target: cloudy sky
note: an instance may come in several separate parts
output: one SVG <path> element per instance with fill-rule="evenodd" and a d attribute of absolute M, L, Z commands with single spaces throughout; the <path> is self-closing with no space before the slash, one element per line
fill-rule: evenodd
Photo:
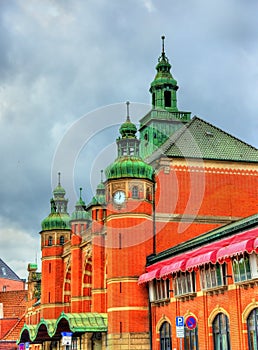
<path fill-rule="evenodd" d="M 89 202 L 100 179 L 100 169 L 106 166 L 108 156 L 115 158 L 114 143 L 120 123 L 124 120 L 126 113 L 124 101 L 132 101 L 130 114 L 135 122 L 148 110 L 150 101 L 149 86 L 155 75 L 155 66 L 161 51 L 161 35 L 166 35 L 165 50 L 170 60 L 173 76 L 178 80 L 178 107 L 208 121 L 257 148 L 258 115 L 258 2 L 254 0 L 182 0 L 86 0 L 1 0 L 0 5 L 0 133 L 1 152 L 0 215 L 0 257 L 22 278 L 26 278 L 26 270 L 28 262 L 40 261 L 39 240 L 40 222 L 50 212 L 49 200 L 57 180 L 56 172 L 62 171 L 62 185 L 66 188 L 72 212 L 79 186 L 84 188 L 84 201 Z"/>

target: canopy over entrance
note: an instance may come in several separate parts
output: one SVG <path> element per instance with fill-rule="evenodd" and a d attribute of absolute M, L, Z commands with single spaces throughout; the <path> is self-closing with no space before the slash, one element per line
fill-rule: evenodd
<path fill-rule="evenodd" d="M 20 336 L 18 343 L 23 343 L 27 342 L 34 343 L 42 343 L 45 341 L 54 340 L 58 340 L 62 338 L 61 332 L 71 332 L 75 334 L 79 335 L 86 332 L 107 332 L 107 314 L 103 313 L 64 313 L 62 312 L 58 319 L 43 319 L 36 325 L 29 325 L 25 324 L 21 331 Z"/>

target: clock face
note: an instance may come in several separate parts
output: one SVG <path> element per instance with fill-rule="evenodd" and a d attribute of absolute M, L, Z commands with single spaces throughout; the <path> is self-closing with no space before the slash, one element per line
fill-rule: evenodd
<path fill-rule="evenodd" d="M 120 190 L 118 192 L 117 190 L 114 194 L 113 199 L 116 204 L 120 204 L 124 203 L 125 199 L 126 199 L 125 192 L 124 192 Z"/>

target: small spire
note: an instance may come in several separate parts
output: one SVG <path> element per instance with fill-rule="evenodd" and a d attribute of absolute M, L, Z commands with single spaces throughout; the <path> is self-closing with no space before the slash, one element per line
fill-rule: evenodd
<path fill-rule="evenodd" d="M 80 192 L 80 199 L 82 199 L 82 187 L 79 188 Z"/>
<path fill-rule="evenodd" d="M 127 108 L 127 121 L 129 121 L 130 122 L 129 109 L 130 102 L 128 101 L 126 102 Z"/>
<path fill-rule="evenodd" d="M 165 53 L 164 44 L 165 36 L 163 36 L 165 35 L 161 36 L 162 42 L 162 55 L 166 54 Z"/>
<path fill-rule="evenodd" d="M 58 172 L 58 186 L 61 186 L 61 174 L 62 173 Z"/>
<path fill-rule="evenodd" d="M 103 183 L 103 170 L 101 170 L 101 183 Z"/>

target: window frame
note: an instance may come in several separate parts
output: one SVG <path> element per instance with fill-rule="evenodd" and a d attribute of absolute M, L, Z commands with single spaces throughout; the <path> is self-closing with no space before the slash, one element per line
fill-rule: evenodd
<path fill-rule="evenodd" d="M 173 279 L 173 287 L 174 295 L 175 297 L 179 297 L 187 295 L 191 295 L 196 293 L 196 276 L 194 271 L 188 272 L 190 271 L 183 272 L 181 271 L 174 274 Z"/>
<path fill-rule="evenodd" d="M 227 286 L 227 282 L 226 275 L 227 268 L 226 263 L 220 264 L 218 262 L 214 264 L 211 263 L 203 265 L 200 269 L 200 285 L 202 290 L 210 290 Z"/>
<path fill-rule="evenodd" d="M 230 337 L 230 333 L 229 320 L 227 315 L 223 313 L 218 313 L 214 319 L 212 323 L 212 330 L 213 340 L 214 350 L 231 350 Z M 218 329 L 217 333 L 216 329 Z M 221 327 L 224 326 L 223 328 Z"/>
<path fill-rule="evenodd" d="M 242 254 L 240 254 L 232 257 L 231 261 L 232 265 L 232 271 L 234 282 L 235 283 L 240 283 L 251 280 L 253 278 L 252 273 L 252 269 L 253 267 L 250 262 L 250 255 L 246 253 Z"/>
<path fill-rule="evenodd" d="M 184 330 L 185 328 L 184 339 L 184 350 L 199 350 L 198 333 L 198 327 L 193 328 L 195 329 L 189 329 L 185 324 Z M 187 339 L 189 339 L 189 342 L 187 342 Z M 187 336 L 188 334 L 188 338 Z"/>
<path fill-rule="evenodd" d="M 165 301 L 170 299 L 170 280 L 168 279 L 153 279 L 149 284 L 149 294 L 150 302 L 160 302 Z"/>
<path fill-rule="evenodd" d="M 247 318 L 247 326 L 248 344 L 248 350 L 255 350 L 257 349 L 258 341 L 258 308 L 254 308 L 249 314 Z M 252 322 L 253 324 L 250 323 Z M 253 329 L 250 328 L 252 327 Z"/>

